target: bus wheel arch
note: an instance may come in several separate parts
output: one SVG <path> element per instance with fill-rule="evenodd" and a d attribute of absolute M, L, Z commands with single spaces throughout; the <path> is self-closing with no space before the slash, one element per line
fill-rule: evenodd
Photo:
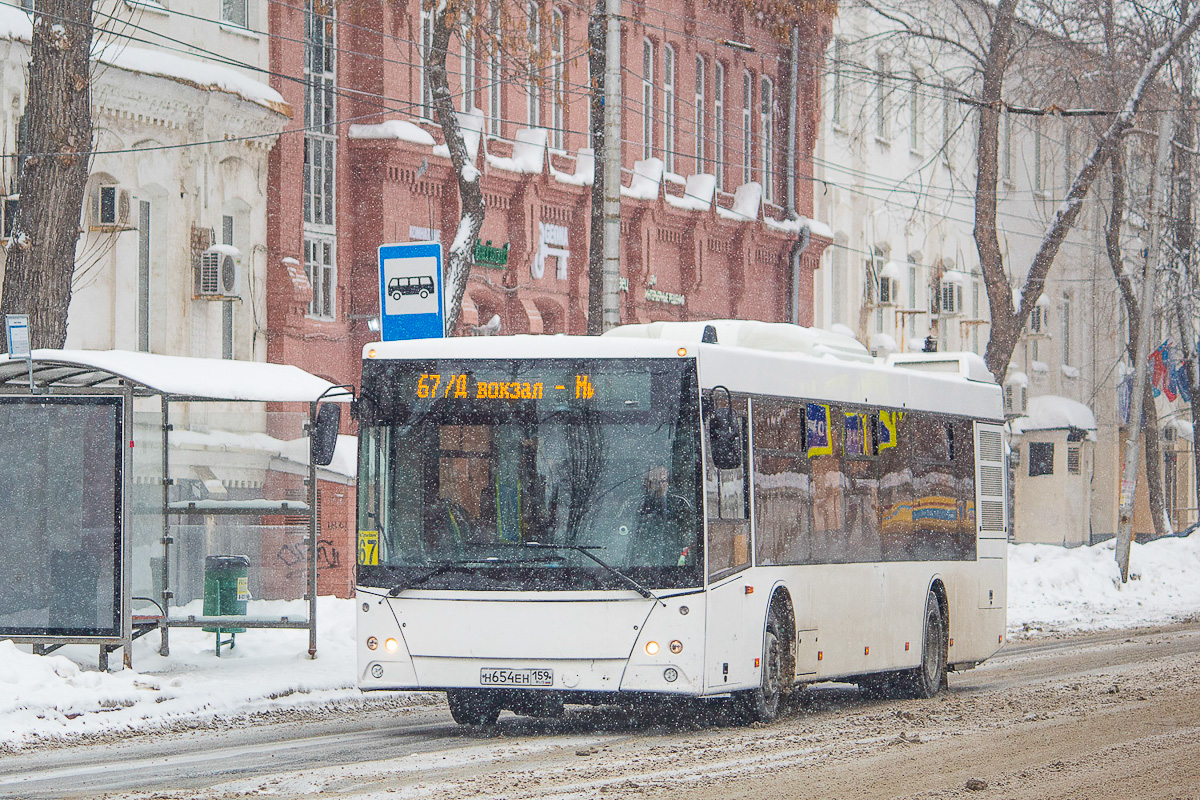
<path fill-rule="evenodd" d="M 950 660 L 949 644 L 952 639 L 950 634 L 951 628 L 951 622 L 947 588 L 940 577 L 935 577 L 931 582 L 929 591 L 936 599 L 940 610 L 944 633 L 942 645 L 942 659 L 943 667 L 941 674 L 939 689 L 948 688 L 948 676 Z"/>
<path fill-rule="evenodd" d="M 790 593 L 786 587 L 780 585 L 775 588 L 768 609 L 768 620 L 774 615 L 781 623 L 780 632 L 782 640 L 782 692 L 784 696 L 790 695 L 795 688 L 796 662 L 797 657 L 796 646 L 797 642 L 795 610 Z"/>
<path fill-rule="evenodd" d="M 742 721 L 768 723 L 773 721 L 778 715 L 784 695 L 791 691 L 794 681 L 795 668 L 794 663 L 795 617 L 792 609 L 790 596 L 785 589 L 779 588 L 773 594 L 767 609 L 766 618 L 763 628 L 763 641 L 760 683 L 755 689 L 739 691 L 734 694 L 734 707 L 737 715 Z"/>

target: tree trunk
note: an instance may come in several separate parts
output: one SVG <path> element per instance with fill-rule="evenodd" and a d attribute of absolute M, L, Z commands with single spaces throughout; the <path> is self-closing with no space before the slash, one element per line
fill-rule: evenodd
<path fill-rule="evenodd" d="M 445 280 L 447 301 L 445 309 L 445 336 L 452 336 L 460 313 L 467 280 L 473 261 L 473 254 L 484 219 L 485 204 L 480 184 L 480 174 L 476 165 L 471 161 L 453 105 L 446 66 L 447 54 L 453 28 L 458 23 L 457 12 L 450 11 L 450 4 L 443 3 L 437 8 L 432 40 L 426 58 L 432 99 L 438 122 L 444 135 L 456 176 L 460 205 L 460 220 L 447 259 Z"/>
<path fill-rule="evenodd" d="M 1003 107 L 1002 90 L 1013 40 L 1013 29 L 1016 0 L 1000 0 L 996 8 L 982 79 L 977 148 L 976 209 L 974 227 L 974 235 L 988 300 L 991 331 L 984 358 L 997 383 L 1003 382 L 1015 343 L 1020 332 L 1016 324 L 1010 285 L 1004 270 L 1003 257 L 997 233 L 997 197 L 999 130 L 1000 114 Z M 1002 358 L 996 350 L 995 341 L 1011 342 Z"/>
<path fill-rule="evenodd" d="M 1126 349 L 1130 362 L 1136 366 L 1138 359 L 1136 344 L 1143 319 L 1139 299 L 1130 275 L 1125 269 L 1120 242 L 1126 207 L 1126 186 L 1123 148 L 1116 147 L 1110 161 L 1110 170 L 1112 177 L 1112 205 L 1105 233 L 1106 250 L 1113 273 L 1121 293 L 1129 323 L 1128 338 Z M 1145 456 L 1149 504 L 1155 530 L 1159 535 L 1168 531 L 1162 529 L 1165 519 L 1165 505 L 1160 468 L 1162 457 L 1157 434 L 1157 413 L 1153 401 L 1152 387 L 1146 382 L 1143 397 L 1143 448 Z"/>
<path fill-rule="evenodd" d="M 1193 196 L 1194 186 L 1191 176 L 1195 143 L 1195 125 L 1192 108 L 1194 71 L 1191 47 L 1184 45 L 1178 62 L 1180 91 L 1179 108 L 1175 129 L 1175 139 L 1179 146 L 1174 150 L 1173 173 L 1173 190 L 1174 194 L 1172 236 L 1177 269 L 1173 273 L 1176 277 L 1176 309 L 1183 363 L 1191 401 L 1189 405 L 1193 429 L 1193 439 L 1200 428 L 1200 391 L 1194 328 L 1195 308 L 1193 300 L 1194 280 L 1193 250 L 1195 245 L 1193 222 Z M 1200 450 L 1193 441 L 1193 471 L 1196 495 L 1194 504 L 1200 510 Z M 1189 0 L 1181 0 L 1181 10 L 1185 15 L 1190 5 Z"/>
<path fill-rule="evenodd" d="M 603 334 L 604 268 L 605 130 L 605 67 L 607 40 L 606 0 L 598 0 L 589 17 L 589 62 L 591 79 L 589 108 L 590 114 L 591 146 L 593 150 L 594 166 L 591 196 L 588 271 L 587 335 Z"/>
<path fill-rule="evenodd" d="M 1151 54 L 1121 110 L 1097 142 L 1048 226 L 1025 280 L 1018 309 L 1012 313 L 1011 291 L 1001 269 L 996 273 L 995 254 L 989 251 L 988 231 L 995 228 L 996 155 L 999 119 L 995 117 L 999 94 L 991 101 L 987 91 L 999 92 L 999 86 L 990 86 L 985 71 L 984 104 L 981 114 L 977 188 L 976 235 L 988 292 L 992 326 L 985 358 L 988 367 L 998 382 L 1002 381 L 1023 327 L 1036 301 L 1042 294 L 1047 274 L 1058 252 L 1081 212 L 1084 200 L 1118 143 L 1129 131 L 1146 92 L 1158 73 L 1200 26 L 1200 7 L 1190 12 L 1168 42 Z M 1001 20 L 1003 1 L 997 10 L 997 28 Z M 992 119 L 992 125 L 984 126 L 983 119 Z M 980 246 L 981 234 L 986 246 Z M 994 26 L 993 41 L 997 34 Z"/>
<path fill-rule="evenodd" d="M 24 155 L 19 184 L 20 195 L 7 254 L 0 313 L 28 313 L 31 343 L 33 347 L 61 348 L 65 342 L 73 270 L 92 142 L 89 59 L 92 37 L 92 0 L 39 0 L 34 20 L 27 100 L 28 137 L 18 145 Z"/>

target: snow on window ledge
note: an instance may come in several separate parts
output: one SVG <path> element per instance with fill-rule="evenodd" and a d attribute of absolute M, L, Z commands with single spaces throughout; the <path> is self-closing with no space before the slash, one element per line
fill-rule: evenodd
<path fill-rule="evenodd" d="M 165 16 L 169 16 L 170 12 L 168 8 L 163 4 L 154 0 L 124 0 L 124 4 L 131 9 L 144 11 Z"/>
<path fill-rule="evenodd" d="M 1044 375 L 1049 373 L 1049 366 L 1044 362 L 1034 360 L 1031 365 L 1033 372 L 1038 375 Z"/>
<path fill-rule="evenodd" d="M 1072 379 L 1076 379 L 1080 376 L 1080 372 L 1079 368 L 1065 364 L 1062 364 L 1060 368 L 1063 375 L 1068 378 Z"/>
<path fill-rule="evenodd" d="M 224 32 L 233 34 L 254 41 L 261 41 L 261 34 L 257 32 L 230 22 L 223 21 L 219 23 L 219 29 Z"/>

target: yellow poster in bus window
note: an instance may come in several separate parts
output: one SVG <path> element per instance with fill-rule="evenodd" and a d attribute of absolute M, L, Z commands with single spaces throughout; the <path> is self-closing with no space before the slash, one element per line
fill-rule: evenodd
<path fill-rule="evenodd" d="M 365 566 L 377 566 L 379 562 L 379 532 L 371 530 L 359 530 L 357 544 L 357 564 Z"/>
<path fill-rule="evenodd" d="M 896 447 L 898 443 L 898 425 L 903 413 L 880 410 L 878 414 L 879 423 L 878 438 L 878 450 L 882 450 Z"/>
<path fill-rule="evenodd" d="M 807 453 L 810 458 L 816 456 L 833 454 L 833 444 L 830 407 L 828 405 L 807 403 L 806 435 Z"/>

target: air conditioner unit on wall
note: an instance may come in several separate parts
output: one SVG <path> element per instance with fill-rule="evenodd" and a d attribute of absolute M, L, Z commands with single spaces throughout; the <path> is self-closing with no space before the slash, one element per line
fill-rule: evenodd
<path fill-rule="evenodd" d="M 196 296 L 208 299 L 232 299 L 241 297 L 243 279 L 242 274 L 242 261 L 240 252 L 235 247 L 224 245 L 214 245 L 205 250 L 200 256 L 196 286 Z"/>

